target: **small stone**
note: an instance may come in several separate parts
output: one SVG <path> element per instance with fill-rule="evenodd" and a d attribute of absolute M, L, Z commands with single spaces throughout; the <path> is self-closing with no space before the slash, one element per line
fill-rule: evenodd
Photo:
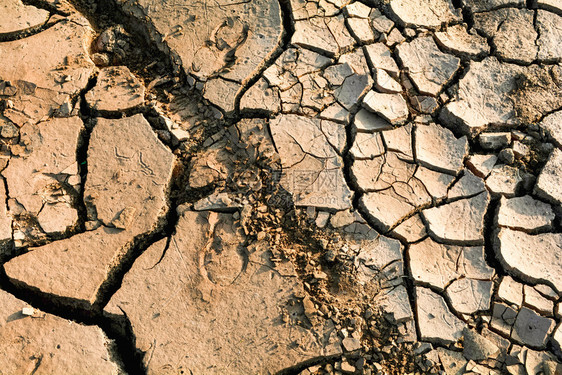
<path fill-rule="evenodd" d="M 31 307 L 24 307 L 21 312 L 22 312 L 22 315 L 28 316 L 32 316 L 34 313 L 35 312 L 33 308 Z"/>
<path fill-rule="evenodd" d="M 515 140 L 512 147 L 514 155 L 517 159 L 525 158 L 530 152 L 530 148 L 526 145 L 521 142 Z"/>
<path fill-rule="evenodd" d="M 474 174 L 479 177 L 483 178 L 487 178 L 491 172 L 497 161 L 497 157 L 494 155 L 485 155 L 475 154 L 470 156 L 467 160 L 467 165 Z"/>
<path fill-rule="evenodd" d="M 356 369 L 355 367 L 346 360 L 344 361 L 343 361 L 341 365 L 341 369 L 344 373 L 351 374 L 355 373 Z"/>
<path fill-rule="evenodd" d="M 405 41 L 405 39 L 401 32 L 396 28 L 395 28 L 386 36 L 386 40 L 385 42 L 387 46 L 392 47 Z"/>
<path fill-rule="evenodd" d="M 511 141 L 511 132 L 500 132 L 498 133 L 481 133 L 478 138 L 480 144 L 482 148 L 489 150 L 494 150 L 506 147 L 510 145 Z"/>
<path fill-rule="evenodd" d="M 351 337 L 347 337 L 342 340 L 342 344 L 345 351 L 348 352 L 352 352 L 360 349 L 361 348 L 361 344 L 359 340 L 355 338 Z"/>
<path fill-rule="evenodd" d="M 374 9 L 371 14 L 372 18 L 372 25 L 374 29 L 381 33 L 388 34 L 394 26 L 394 22 L 386 17 L 376 9 Z"/>
<path fill-rule="evenodd" d="M 320 228 L 324 228 L 328 222 L 328 221 L 330 217 L 330 213 L 325 211 L 319 211 L 315 221 L 316 225 Z"/>
<path fill-rule="evenodd" d="M 501 150 L 498 155 L 498 157 L 499 161 L 504 163 L 505 164 L 512 164 L 515 160 L 515 155 L 513 149 L 509 148 L 508 148 Z"/>
<path fill-rule="evenodd" d="M 14 138 L 18 136 L 19 134 L 19 130 L 17 126 L 10 121 L 8 120 L 1 120 L 0 118 L 0 124 L 2 124 L 0 127 L 0 136 L 4 138 Z"/>
<path fill-rule="evenodd" d="M 416 109 L 422 113 L 427 114 L 432 114 L 438 109 L 439 105 L 437 99 L 431 96 L 416 96 L 410 99 L 412 104 Z"/>

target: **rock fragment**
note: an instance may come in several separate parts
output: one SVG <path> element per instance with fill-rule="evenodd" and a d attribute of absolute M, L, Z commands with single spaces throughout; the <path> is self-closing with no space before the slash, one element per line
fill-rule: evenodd
<path fill-rule="evenodd" d="M 460 59 L 440 51 L 431 36 L 417 37 L 412 42 L 400 44 L 397 48 L 398 55 L 404 66 L 408 71 L 408 75 L 414 84 L 422 94 L 431 95 L 436 96 L 442 89 L 445 84 L 449 82 L 460 66 Z"/>
<path fill-rule="evenodd" d="M 368 110 L 379 115 L 392 124 L 402 124 L 408 118 L 409 112 L 405 99 L 399 94 L 386 94 L 373 91 L 369 91 L 363 100 L 363 106 Z"/>
<path fill-rule="evenodd" d="M 392 76 L 396 78 L 398 77 L 400 71 L 395 61 L 389 48 L 384 44 L 379 42 L 365 46 L 365 52 L 366 56 L 373 68 L 385 70 L 387 72 Z"/>
<path fill-rule="evenodd" d="M 519 312 L 516 319 L 511 336 L 516 341 L 528 346 L 538 348 L 544 348 L 547 342 L 549 336 L 553 330 L 555 325 L 555 321 L 551 319 L 545 318 L 539 315 L 533 311 L 523 306 Z"/>
<path fill-rule="evenodd" d="M 506 165 L 495 165 L 490 174 L 486 180 L 486 186 L 492 194 L 500 194 L 507 197 L 511 197 L 515 196 L 523 182 L 524 181 L 525 173 L 517 169 L 517 168 Z"/>
<path fill-rule="evenodd" d="M 439 295 L 426 288 L 416 286 L 415 290 L 417 310 L 417 317 L 422 340 L 431 342 L 444 344 L 456 342 L 462 336 L 462 332 L 464 325 L 460 319 L 459 319 L 450 312 L 443 298 Z"/>
<path fill-rule="evenodd" d="M 485 155 L 475 154 L 469 156 L 467 160 L 467 165 L 470 169 L 472 173 L 481 178 L 485 178 L 488 177 L 496 163 L 498 157 L 494 155 Z"/>
<path fill-rule="evenodd" d="M 435 33 L 436 40 L 439 45 L 455 54 L 459 54 L 465 56 L 478 57 L 483 56 L 489 53 L 490 49 L 485 38 L 482 37 L 475 33 L 468 32 L 466 26 L 462 25 L 453 25 L 448 27 L 445 31 L 440 31 Z"/>
<path fill-rule="evenodd" d="M 551 228 L 555 215 L 550 205 L 532 198 L 531 196 L 527 195 L 522 197 L 516 197 L 508 199 L 504 197 L 501 198 L 497 221 L 498 225 L 528 232 L 540 230 L 547 230 Z"/>
<path fill-rule="evenodd" d="M 434 123 L 427 125 L 418 124 L 415 130 L 415 147 L 417 159 L 422 165 L 445 173 L 456 174 L 462 169 L 464 159 L 468 153 L 468 142 L 465 136 L 457 139 L 451 131 L 440 126 Z"/>
<path fill-rule="evenodd" d="M 126 66 L 117 66 L 104 68 L 99 73 L 96 85 L 94 88 L 86 93 L 86 100 L 90 106 L 99 111 L 126 111 L 139 106 L 144 102 L 145 89 L 143 84 L 132 74 Z"/>
<path fill-rule="evenodd" d="M 374 132 L 393 129 L 391 124 L 379 116 L 365 109 L 360 109 L 356 115 L 354 119 L 353 124 L 354 129 L 358 132 Z"/>
<path fill-rule="evenodd" d="M 556 148 L 551 154 L 546 164 L 540 173 L 535 188 L 535 193 L 539 196 L 552 202 L 559 205 L 562 204 L 562 150 Z"/>
<path fill-rule="evenodd" d="M 478 138 L 480 144 L 484 149 L 489 150 L 495 150 L 503 148 L 508 146 L 511 142 L 511 132 L 495 132 L 493 133 L 481 133 Z"/>
<path fill-rule="evenodd" d="M 0 289 L 0 316 L 2 323 L 0 327 L 0 367 L 3 373 L 14 374 L 28 373 L 34 369 L 43 374 L 64 373 L 83 373 L 115 375 L 123 372 L 112 359 L 109 350 L 111 343 L 99 327 L 82 325 L 32 308 L 32 316 L 27 315 L 29 308 L 27 304 Z"/>

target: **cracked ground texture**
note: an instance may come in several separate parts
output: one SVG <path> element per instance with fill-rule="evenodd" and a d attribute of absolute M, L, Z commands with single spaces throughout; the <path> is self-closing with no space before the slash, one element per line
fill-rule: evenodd
<path fill-rule="evenodd" d="M 562 4 L 559 0 L 213 0 L 0 0 L 0 374 L 471 374 L 562 375 Z"/>

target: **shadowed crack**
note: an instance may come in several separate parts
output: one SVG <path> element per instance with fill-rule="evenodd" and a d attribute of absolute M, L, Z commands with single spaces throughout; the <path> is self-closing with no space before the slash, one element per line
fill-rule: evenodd
<path fill-rule="evenodd" d="M 24 29 L 10 32 L 0 33 L 0 42 L 9 42 L 30 37 L 46 30 L 52 27 L 60 22 L 67 22 L 63 19 L 53 19 L 53 17 L 49 17 L 49 18 L 45 23 L 37 25 Z"/>

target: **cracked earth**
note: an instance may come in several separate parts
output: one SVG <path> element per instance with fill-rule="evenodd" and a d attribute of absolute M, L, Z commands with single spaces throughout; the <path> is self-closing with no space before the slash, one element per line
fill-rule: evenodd
<path fill-rule="evenodd" d="M 562 5 L 561 0 L 213 0 L 0 0 L 0 374 L 471 374 L 562 375 Z"/>

